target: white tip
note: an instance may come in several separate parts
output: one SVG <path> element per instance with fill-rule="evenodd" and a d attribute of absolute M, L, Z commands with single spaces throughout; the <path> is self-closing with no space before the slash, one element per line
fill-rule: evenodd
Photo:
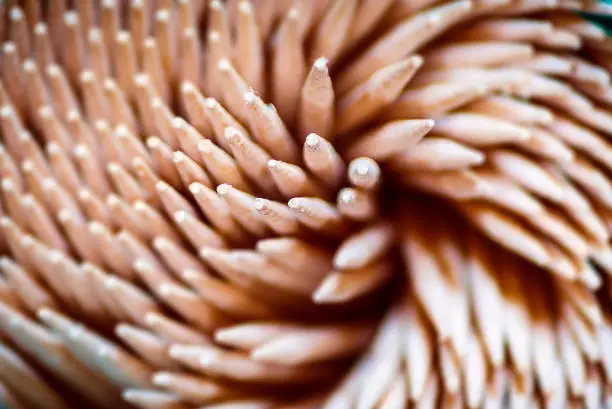
<path fill-rule="evenodd" d="M 155 248 L 167 249 L 170 248 L 169 244 L 169 240 L 165 237 L 162 236 L 158 236 L 153 239 L 152 243 Z"/>
<path fill-rule="evenodd" d="M 117 33 L 116 38 L 117 41 L 122 43 L 126 43 L 130 40 L 130 36 L 129 32 L 122 30 Z"/>
<path fill-rule="evenodd" d="M 315 147 L 319 144 L 319 140 L 320 138 L 317 134 L 313 133 L 310 133 L 306 138 L 305 142 L 307 146 L 311 147 Z"/>
<path fill-rule="evenodd" d="M 120 173 L 121 169 L 119 165 L 118 164 L 113 162 L 114 163 L 110 163 L 107 167 L 108 172 L 115 175 L 119 173 Z"/>
<path fill-rule="evenodd" d="M 256 198 L 254 202 L 254 206 L 255 210 L 259 212 L 265 209 L 266 209 L 266 200 L 261 198 Z"/>
<path fill-rule="evenodd" d="M 278 169 L 280 166 L 280 161 L 272 159 L 270 159 L 267 164 L 268 168 L 271 169 Z"/>
<path fill-rule="evenodd" d="M 26 206 L 27 207 L 32 207 L 34 204 L 34 199 L 32 195 L 30 194 L 26 194 L 21 200 L 22 205 Z"/>
<path fill-rule="evenodd" d="M 352 190 L 342 190 L 339 195 L 339 201 L 345 204 L 350 204 L 355 202 L 356 198 L 355 192 Z"/>
<path fill-rule="evenodd" d="M 216 107 L 218 103 L 217 102 L 214 98 L 206 98 L 205 103 L 205 105 L 206 107 L 211 109 Z"/>
<path fill-rule="evenodd" d="M 23 247 L 28 247 L 28 248 L 34 245 L 34 239 L 30 236 L 29 235 L 21 238 L 20 243 Z"/>
<path fill-rule="evenodd" d="M 96 129 L 97 130 L 101 132 L 108 132 L 110 127 L 109 126 L 108 122 L 104 120 L 97 120 L 94 122 L 94 126 Z"/>
<path fill-rule="evenodd" d="M 58 65 L 54 64 L 51 64 L 47 66 L 46 71 L 48 76 L 52 77 L 56 77 L 60 75 L 60 69 Z"/>
<path fill-rule="evenodd" d="M 32 72 L 36 70 L 37 66 L 33 59 L 26 59 L 23 63 L 23 69 L 28 72 Z"/>
<path fill-rule="evenodd" d="M 210 153 L 212 150 L 214 144 L 210 140 L 206 139 L 201 141 L 198 143 L 198 150 L 202 153 Z"/>
<path fill-rule="evenodd" d="M 154 38 L 150 37 L 146 37 L 143 44 L 145 48 L 151 49 L 155 47 L 156 46 L 156 42 Z"/>
<path fill-rule="evenodd" d="M 156 184 L 156 190 L 159 192 L 166 192 L 170 190 L 170 187 L 166 182 L 162 181 L 158 181 Z"/>
<path fill-rule="evenodd" d="M 117 277 L 115 276 L 107 276 L 104 280 L 104 284 L 105 288 L 109 289 L 113 289 L 117 288 L 119 281 Z"/>
<path fill-rule="evenodd" d="M 155 16 L 157 20 L 163 20 L 167 21 L 170 19 L 170 15 L 168 10 L 166 9 L 160 9 L 156 12 Z"/>
<path fill-rule="evenodd" d="M 83 70 L 79 75 L 79 80 L 82 82 L 91 82 L 95 80 L 95 75 L 93 71 L 89 70 Z"/>
<path fill-rule="evenodd" d="M 217 65 L 218 69 L 222 71 L 227 71 L 231 70 L 231 65 L 228 59 L 227 58 L 224 58 L 220 59 Z"/>
<path fill-rule="evenodd" d="M 253 8 L 250 2 L 246 1 L 241 1 L 239 4 L 239 11 L 242 13 L 249 14 L 253 12 Z"/>
<path fill-rule="evenodd" d="M 8 179 L 2 179 L 1 186 L 4 191 L 9 191 L 13 190 L 13 184 L 12 180 Z"/>
<path fill-rule="evenodd" d="M 116 86 L 115 82 L 110 78 L 106 78 L 103 82 L 103 87 L 106 92 L 116 90 L 117 87 Z"/>
<path fill-rule="evenodd" d="M 16 52 L 16 44 L 13 42 L 5 42 L 2 47 L 3 51 L 6 53 L 11 53 Z"/>
<path fill-rule="evenodd" d="M 49 155 L 56 155 L 60 153 L 60 148 L 58 144 L 54 142 L 50 142 L 46 147 L 46 150 Z"/>
<path fill-rule="evenodd" d="M 116 195 L 112 194 L 108 196 L 106 201 L 107 203 L 110 207 L 114 207 L 120 203 L 119 199 Z"/>
<path fill-rule="evenodd" d="M 181 210 L 174 213 L 173 217 L 177 224 L 178 223 L 182 223 L 187 220 L 188 215 L 186 211 L 182 210 Z"/>
<path fill-rule="evenodd" d="M 159 386 L 167 386 L 171 384 L 172 380 L 172 376 L 166 373 L 158 373 L 153 376 L 152 381 L 154 385 Z"/>
<path fill-rule="evenodd" d="M 14 114 L 14 112 L 13 108 L 9 105 L 6 105 L 1 108 L 0 109 L 0 116 L 2 117 L 6 117 L 10 116 Z"/>
<path fill-rule="evenodd" d="M 47 27 L 45 23 L 39 22 L 35 24 L 34 30 L 35 34 L 40 35 L 46 34 L 47 32 Z"/>
<path fill-rule="evenodd" d="M 169 354 L 172 358 L 177 359 L 181 357 L 183 355 L 182 352 L 184 349 L 184 347 L 180 345 L 174 345 L 170 347 L 168 351 Z"/>
<path fill-rule="evenodd" d="M 64 21 L 66 25 L 73 26 L 77 24 L 79 19 L 79 16 L 77 12 L 71 10 L 64 13 Z"/>
<path fill-rule="evenodd" d="M 36 313 L 39 318 L 43 320 L 47 320 L 51 318 L 53 315 L 54 314 L 52 310 L 48 308 L 44 307 L 39 309 L 38 309 Z"/>
<path fill-rule="evenodd" d="M 32 161 L 28 160 L 26 160 L 21 164 L 21 168 L 24 173 L 29 173 L 34 170 L 34 166 Z"/>
<path fill-rule="evenodd" d="M 139 86 L 143 86 L 147 84 L 149 80 L 148 75 L 143 73 L 139 73 L 135 75 L 134 80 L 136 85 Z"/>
<path fill-rule="evenodd" d="M 324 281 L 315 291 L 312 298 L 315 303 L 319 303 L 334 302 L 334 294 L 338 286 L 338 280 L 334 275 Z"/>
<path fill-rule="evenodd" d="M 179 151 L 175 151 L 173 154 L 173 162 L 177 164 L 183 162 L 185 159 L 185 155 L 183 152 Z"/>
<path fill-rule="evenodd" d="M 199 357 L 199 363 L 203 366 L 207 366 L 211 364 L 215 361 L 218 356 L 217 352 L 211 349 L 207 350 L 204 350 L 200 352 Z"/>
<path fill-rule="evenodd" d="M 156 314 L 156 313 L 148 312 L 150 313 L 146 313 L 144 317 L 145 322 L 149 325 L 155 325 L 155 324 L 160 322 L 161 321 L 159 315 Z"/>
<path fill-rule="evenodd" d="M 161 141 L 159 138 L 155 137 L 149 137 L 146 142 L 147 146 L 152 149 L 154 149 L 160 146 L 161 142 Z"/>
<path fill-rule="evenodd" d="M 138 201 L 134 202 L 133 206 L 136 211 L 142 211 L 146 209 L 148 209 L 147 208 L 146 204 L 142 201 L 140 200 L 136 200 Z"/>
<path fill-rule="evenodd" d="M 295 210 L 299 209 L 301 207 L 301 203 L 299 198 L 293 198 L 288 201 L 288 207 Z"/>
<path fill-rule="evenodd" d="M 11 20 L 21 20 L 24 18 L 24 14 L 20 7 L 12 7 L 9 13 L 9 16 Z"/>
<path fill-rule="evenodd" d="M 56 182 L 51 178 L 45 178 L 42 183 L 42 186 L 43 190 L 47 191 L 53 189 L 55 186 L 56 188 Z"/>
<path fill-rule="evenodd" d="M 227 139 L 231 141 L 238 139 L 239 135 L 239 131 L 236 128 L 232 127 L 226 127 L 224 131 L 224 137 Z"/>
<path fill-rule="evenodd" d="M 189 185 L 189 189 L 192 194 L 199 194 L 202 190 L 202 188 L 200 184 L 196 182 L 194 182 Z"/>
<path fill-rule="evenodd" d="M 57 264 L 58 263 L 62 260 L 63 256 L 62 253 L 56 250 L 55 250 L 51 252 L 49 256 L 49 262 L 53 264 Z"/>
<path fill-rule="evenodd" d="M 174 117 L 172 120 L 172 124 L 173 128 L 177 129 L 181 129 L 183 126 L 184 119 L 183 119 L 180 117 Z"/>
<path fill-rule="evenodd" d="M 57 215 L 58 220 L 62 223 L 65 223 L 71 220 L 72 219 L 72 215 L 69 209 L 63 209 L 59 211 Z"/>
<path fill-rule="evenodd" d="M 130 336 L 128 335 L 130 332 L 131 328 L 126 324 L 118 324 L 115 329 L 115 333 L 117 336 L 121 337 Z"/>
<path fill-rule="evenodd" d="M 52 109 L 49 105 L 46 105 L 40 108 L 39 107 L 38 113 L 41 118 L 46 119 L 50 118 L 53 114 L 53 110 Z"/>
<path fill-rule="evenodd" d="M 101 346 L 98 350 L 97 353 L 100 357 L 105 358 L 110 357 L 113 353 L 114 350 L 109 346 L 107 345 L 103 345 L 105 346 Z M 82 327 L 80 327 L 79 330 L 82 330 Z"/>
<path fill-rule="evenodd" d="M 195 92 L 196 90 L 196 88 L 192 82 L 188 81 L 182 83 L 181 88 L 182 92 Z"/>
<path fill-rule="evenodd" d="M 299 11 L 296 7 L 292 7 L 287 14 L 287 18 L 290 19 L 295 20 L 299 19 Z"/>
<path fill-rule="evenodd" d="M 96 28 L 90 28 L 88 32 L 88 38 L 89 42 L 94 43 L 100 42 L 102 38 L 102 33 L 100 29 Z"/>
<path fill-rule="evenodd" d="M 217 186 L 216 190 L 219 195 L 223 196 L 229 193 L 229 192 L 232 187 L 231 185 L 227 184 L 224 183 Z"/>
<path fill-rule="evenodd" d="M 327 70 L 329 60 L 325 57 L 321 57 L 316 59 L 313 65 L 316 68 L 319 70 Z"/>
<path fill-rule="evenodd" d="M 102 233 L 105 230 L 102 224 L 98 222 L 91 222 L 88 224 L 88 228 L 91 233 L 95 235 Z"/>
<path fill-rule="evenodd" d="M 256 95 L 253 89 L 250 89 L 243 94 L 243 99 L 244 99 L 246 103 L 250 104 L 255 102 Z"/>
<path fill-rule="evenodd" d="M 359 164 L 356 169 L 356 173 L 361 176 L 366 176 L 370 172 L 370 168 L 365 164 Z"/>
<path fill-rule="evenodd" d="M 189 280 L 194 280 L 198 278 L 199 276 L 197 273 L 191 270 L 184 270 L 181 275 L 184 279 Z"/>
<path fill-rule="evenodd" d="M 135 270 L 140 271 L 146 270 L 148 266 L 146 261 L 142 259 L 138 259 L 134 261 L 132 266 Z"/>
<path fill-rule="evenodd" d="M 115 129 L 115 135 L 120 138 L 123 138 L 128 136 L 129 135 L 129 131 L 128 127 L 122 124 L 120 125 L 118 125 Z"/>
<path fill-rule="evenodd" d="M 159 286 L 158 290 L 161 296 L 164 297 L 168 296 L 169 295 L 173 292 L 173 288 L 171 285 L 167 284 L 163 284 Z"/>
<path fill-rule="evenodd" d="M 78 197 L 85 200 L 91 197 L 91 193 L 88 189 L 84 188 L 81 188 L 78 192 Z"/>

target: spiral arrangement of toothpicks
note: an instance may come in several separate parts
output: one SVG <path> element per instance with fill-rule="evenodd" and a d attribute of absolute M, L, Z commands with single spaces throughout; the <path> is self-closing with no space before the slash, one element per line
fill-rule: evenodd
<path fill-rule="evenodd" d="M 9 409 L 599 409 L 612 407 L 612 39 L 577 12 L 612 14 L 612 7 L 585 0 L 10 0 L 0 2 L 0 403 Z"/>

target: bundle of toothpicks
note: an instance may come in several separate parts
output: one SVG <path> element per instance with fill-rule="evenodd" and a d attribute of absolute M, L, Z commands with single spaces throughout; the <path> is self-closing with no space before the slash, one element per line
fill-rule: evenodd
<path fill-rule="evenodd" d="M 7 0 L 0 4 L 0 408 L 19 409 L 612 409 L 612 43 L 600 21 L 612 19 L 612 5 L 585 0 Z"/>

